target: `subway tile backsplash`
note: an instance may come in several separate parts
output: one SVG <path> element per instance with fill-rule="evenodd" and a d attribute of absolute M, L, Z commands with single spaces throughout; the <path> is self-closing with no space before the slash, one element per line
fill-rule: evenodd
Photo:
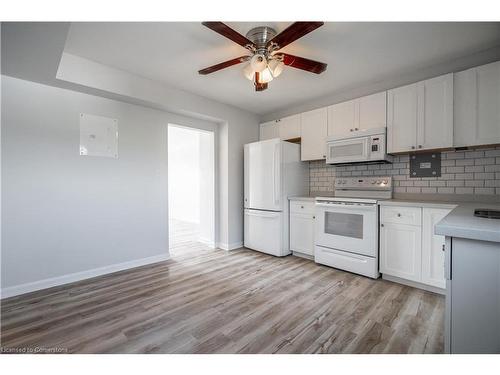
<path fill-rule="evenodd" d="M 431 194 L 463 194 L 486 195 L 500 195 L 500 146 L 492 148 L 487 148 L 462 151 L 447 151 L 441 153 L 442 160 L 441 165 L 442 177 L 409 178 L 409 155 L 403 155 L 395 156 L 392 164 L 387 164 L 336 166 L 328 165 L 323 161 L 316 161 L 310 162 L 310 192 L 333 192 L 334 181 L 336 177 L 365 176 L 382 176 L 389 175 L 393 176 L 394 193 Z"/>

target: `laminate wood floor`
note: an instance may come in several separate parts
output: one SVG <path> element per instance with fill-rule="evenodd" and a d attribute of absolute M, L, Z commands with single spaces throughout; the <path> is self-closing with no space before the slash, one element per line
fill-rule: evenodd
<path fill-rule="evenodd" d="M 311 261 L 291 256 L 279 258 L 244 249 L 231 252 L 210 249 L 194 241 L 182 241 L 171 260 L 3 300 L 1 308 L 1 347 L 6 348 L 39 348 L 74 353 L 443 353 L 444 300 L 442 296 L 382 280 L 373 280 L 317 264 Z"/>

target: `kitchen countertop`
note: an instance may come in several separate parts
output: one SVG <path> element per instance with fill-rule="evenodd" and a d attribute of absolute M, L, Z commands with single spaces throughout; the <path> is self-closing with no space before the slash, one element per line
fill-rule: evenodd
<path fill-rule="evenodd" d="M 381 206 L 402 206 L 417 207 L 440 208 L 445 208 L 452 209 L 456 207 L 456 206 L 461 203 L 457 202 L 444 201 L 434 200 L 425 200 L 403 199 L 387 199 L 383 200 L 379 200 L 378 203 Z"/>
<path fill-rule="evenodd" d="M 479 208 L 500 210 L 500 204 L 493 204 L 481 202 L 460 203 L 444 218 L 435 226 L 435 233 L 439 235 L 485 241 L 500 242 L 500 219 L 479 218 L 474 216 L 474 209 Z"/>

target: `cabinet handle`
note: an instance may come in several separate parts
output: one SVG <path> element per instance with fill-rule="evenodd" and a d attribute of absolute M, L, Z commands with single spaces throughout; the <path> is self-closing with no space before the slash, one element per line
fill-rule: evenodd
<path fill-rule="evenodd" d="M 384 224 L 382 223 L 379 225 L 382 227 L 384 227 Z"/>
<path fill-rule="evenodd" d="M 323 155 L 323 158 L 326 158 L 326 155 Z"/>
<path fill-rule="evenodd" d="M 354 128 L 355 131 L 360 130 L 358 128 Z"/>
<path fill-rule="evenodd" d="M 305 208 L 303 207 L 305 206 L 301 206 L 301 209 Z"/>
<path fill-rule="evenodd" d="M 353 132 L 353 129 L 350 129 L 350 132 Z"/>
<path fill-rule="evenodd" d="M 401 217 L 401 214 L 399 213 L 396 215 L 399 217 Z"/>
<path fill-rule="evenodd" d="M 313 216 L 313 219 L 315 219 L 315 216 Z"/>
<path fill-rule="evenodd" d="M 416 147 L 415 146 L 411 146 L 411 149 L 415 149 Z"/>
<path fill-rule="evenodd" d="M 422 145 L 420 145 L 417 147 L 421 149 L 422 147 Z"/>
<path fill-rule="evenodd" d="M 444 253 L 445 249 L 445 244 L 443 244 L 442 246 L 442 250 Z"/>

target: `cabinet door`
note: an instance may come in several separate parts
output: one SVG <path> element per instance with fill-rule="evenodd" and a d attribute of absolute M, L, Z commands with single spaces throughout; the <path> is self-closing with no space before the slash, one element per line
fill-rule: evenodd
<path fill-rule="evenodd" d="M 453 143 L 453 73 L 423 81 L 418 83 L 418 113 L 417 136 L 417 149 L 432 149 L 452 147 Z"/>
<path fill-rule="evenodd" d="M 301 114 L 301 159 L 302 161 L 326 159 L 326 148 L 327 126 L 327 107 L 307 112 Z"/>
<path fill-rule="evenodd" d="M 496 62 L 460 72 L 455 74 L 454 102 L 454 146 L 458 147 L 500 143 L 500 62 Z"/>
<path fill-rule="evenodd" d="M 310 214 L 304 214 L 292 213 L 290 216 L 290 250 L 296 252 L 312 256 L 314 255 L 314 216 Z"/>
<path fill-rule="evenodd" d="M 301 137 L 300 118 L 300 114 L 297 115 L 290 116 L 282 119 L 278 120 L 279 136 L 281 140 L 287 140 Z"/>
<path fill-rule="evenodd" d="M 382 223 L 380 230 L 380 269 L 381 273 L 419 282 L 421 281 L 421 227 L 410 225 Z"/>
<path fill-rule="evenodd" d="M 403 152 L 415 150 L 416 146 L 417 116 L 417 105 L 418 83 L 394 89 L 388 91 L 387 136 L 387 147 L 389 153 Z"/>
<path fill-rule="evenodd" d="M 447 209 L 425 208 L 423 210 L 422 245 L 422 283 L 445 289 L 446 286 L 444 272 L 444 251 L 445 237 L 443 236 L 434 234 L 434 226 L 452 210 Z"/>
<path fill-rule="evenodd" d="M 278 130 L 278 123 L 275 121 L 271 121 L 264 123 L 260 124 L 260 131 L 259 140 L 261 141 L 274 138 L 278 138 L 279 137 Z"/>
<path fill-rule="evenodd" d="M 334 136 L 339 137 L 351 134 L 359 128 L 357 115 L 358 116 L 356 100 L 349 101 L 333 105 L 328 108 L 328 136 Z"/>
<path fill-rule="evenodd" d="M 385 128 L 387 123 L 386 110 L 386 99 L 387 95 L 385 90 L 384 92 L 378 93 L 360 98 L 358 100 L 359 124 L 357 127 L 362 130 L 377 128 Z"/>

